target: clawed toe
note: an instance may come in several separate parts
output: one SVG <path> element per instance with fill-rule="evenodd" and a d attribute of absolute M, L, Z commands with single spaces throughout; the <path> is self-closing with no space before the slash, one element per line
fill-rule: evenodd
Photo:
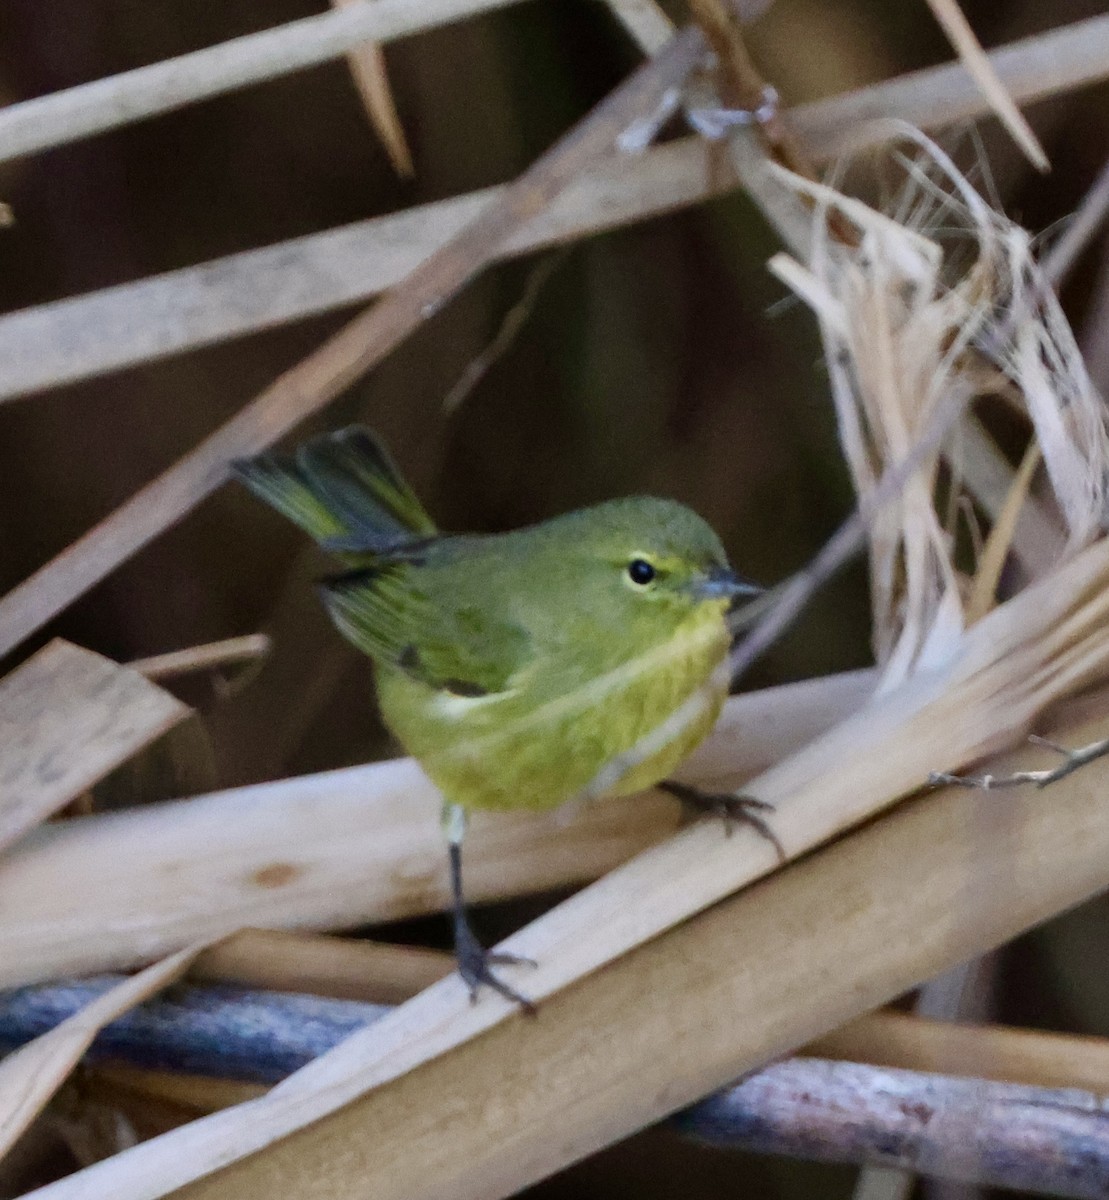
<path fill-rule="evenodd" d="M 506 999 L 519 1005 L 526 1014 L 534 1016 L 537 1010 L 533 1002 L 513 989 L 496 975 L 491 968 L 495 966 L 510 966 L 525 965 L 533 967 L 538 966 L 533 959 L 506 953 L 490 952 L 482 947 L 467 925 L 456 931 L 456 954 L 459 972 L 470 991 L 471 1002 L 476 1002 L 481 986 L 488 986 Z"/>
<path fill-rule="evenodd" d="M 788 857 L 782 844 L 773 829 L 761 814 L 775 812 L 773 804 L 755 797 L 733 793 L 708 793 L 689 785 L 664 780 L 658 787 L 668 792 L 699 813 L 707 813 L 723 820 L 726 836 L 731 836 L 737 824 L 745 824 L 753 828 L 763 837 L 773 845 L 781 862 L 785 863 Z"/>

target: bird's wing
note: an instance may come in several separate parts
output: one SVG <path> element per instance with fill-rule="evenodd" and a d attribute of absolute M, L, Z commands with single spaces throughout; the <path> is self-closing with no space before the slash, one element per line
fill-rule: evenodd
<path fill-rule="evenodd" d="M 464 696 L 480 696 L 509 690 L 513 676 L 529 663 L 534 648 L 527 630 L 493 612 L 490 605 L 470 604 L 450 590 L 430 596 L 421 583 L 421 564 L 400 560 L 346 573 L 324 582 L 321 591 L 332 618 L 346 638 L 369 656 L 435 688 Z"/>

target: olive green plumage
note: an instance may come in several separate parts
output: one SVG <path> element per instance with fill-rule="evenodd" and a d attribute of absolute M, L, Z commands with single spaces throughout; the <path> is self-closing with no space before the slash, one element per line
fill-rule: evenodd
<path fill-rule="evenodd" d="M 406 749 L 418 759 L 449 802 L 469 808 L 549 808 L 575 798 L 629 792 L 662 779 L 711 730 L 726 692 L 727 609 L 735 595 L 752 589 L 732 576 L 720 540 L 699 516 L 673 501 L 644 497 L 611 501 L 510 533 L 480 536 L 440 534 L 380 444 L 365 430 L 354 428 L 311 440 L 291 458 L 268 454 L 235 467 L 242 481 L 348 564 L 350 571 L 322 585 L 323 597 L 340 632 L 374 661 L 382 716 Z"/>

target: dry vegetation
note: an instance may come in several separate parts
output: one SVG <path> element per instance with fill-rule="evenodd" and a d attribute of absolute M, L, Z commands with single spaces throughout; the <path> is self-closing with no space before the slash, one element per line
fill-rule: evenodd
<path fill-rule="evenodd" d="M 224 5 L 219 16 L 99 0 L 42 9 L 12 0 L 15 49 L 0 74 L 0 192 L 10 205 L 0 326 L 0 575 L 0 723 L 0 1045 L 26 1044 L 0 1060 L 0 1195 L 59 1200 L 484 1199 L 506 1195 L 905 1196 L 924 1176 L 1077 1197 L 1109 1195 L 1109 1049 L 1104 976 L 1108 758 L 1093 754 L 1042 792 L 925 786 L 931 773 L 1042 771 L 1059 751 L 1023 745 L 1031 731 L 1075 749 L 1106 738 L 1109 689 L 1109 280 L 1103 242 L 1109 16 L 1083 5 L 992 5 L 618 0 L 332 0 L 332 7 Z M 374 724 L 366 665 L 331 632 L 309 586 L 323 562 L 226 483 L 228 463 L 295 433 L 360 419 L 379 427 L 446 527 L 504 528 L 607 495 L 652 490 L 685 498 L 713 521 L 747 574 L 781 580 L 733 653 L 744 687 L 682 777 L 769 800 L 788 864 L 756 837 L 688 823 L 667 796 L 651 794 L 545 817 L 492 816 L 473 825 L 468 887 L 508 951 L 534 958 L 535 1021 L 491 993 L 472 1004 L 443 952 L 448 897 L 434 790 Z"/>

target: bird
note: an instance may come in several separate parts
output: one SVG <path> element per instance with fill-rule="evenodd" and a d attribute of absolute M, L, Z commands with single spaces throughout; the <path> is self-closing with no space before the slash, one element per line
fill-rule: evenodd
<path fill-rule="evenodd" d="M 466 534 L 441 533 L 376 435 L 364 426 L 352 426 L 306 440 L 291 456 L 268 451 L 232 464 L 232 474 L 341 561 L 345 570 L 320 582 L 320 596 L 340 634 L 372 660 L 381 718 L 403 748 L 416 759 L 443 797 L 442 820 L 448 851 L 456 960 L 473 999 L 484 984 L 532 1012 L 534 1006 L 493 969 L 527 961 L 486 951 L 473 931 L 463 898 L 462 845 L 470 811 L 545 811 L 567 803 L 629 794 L 658 784 L 684 800 L 747 820 L 778 845 L 758 810 L 771 806 L 748 796 L 708 796 L 666 778 L 714 726 L 729 688 L 730 608 L 763 589 L 734 573 L 718 536 L 699 514 L 673 500 L 644 495 L 613 499 L 505 533 Z"/>

